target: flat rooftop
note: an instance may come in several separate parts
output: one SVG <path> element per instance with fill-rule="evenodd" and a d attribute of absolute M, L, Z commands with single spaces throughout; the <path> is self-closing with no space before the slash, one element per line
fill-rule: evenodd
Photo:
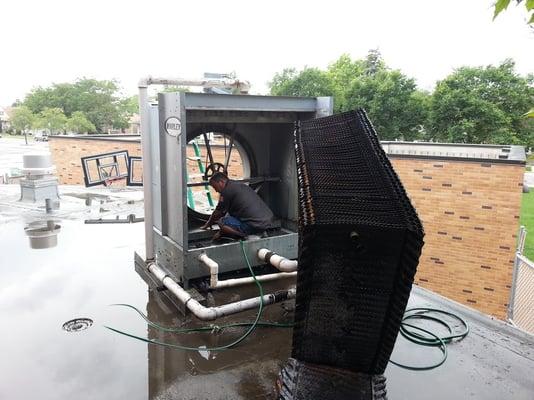
<path fill-rule="evenodd" d="M 209 352 L 205 348 L 228 343 L 244 333 L 238 328 L 214 334 L 195 334 L 179 335 L 161 332 L 151 328 L 132 310 L 107 306 L 113 303 L 129 303 L 146 312 L 153 321 L 166 326 L 205 326 L 190 316 L 184 317 L 166 303 L 157 291 L 150 291 L 134 269 L 134 251 L 144 247 L 144 223 L 126 224 L 84 225 L 84 218 L 123 218 L 132 212 L 142 217 L 142 192 L 129 189 L 109 188 L 88 188 L 61 186 L 61 208 L 52 214 L 44 213 L 44 204 L 18 203 L 19 189 L 18 185 L 0 185 L 0 253 L 9 255 L 9 268 L 3 268 L 0 283 L 0 310 L 6 323 L 2 333 L 2 356 L 0 360 L 0 397 L 8 399 L 33 398 L 37 392 L 41 400 L 64 398 L 98 399 L 275 399 L 275 379 L 280 368 L 290 355 L 292 331 L 288 329 L 259 328 L 237 348 L 222 352 Z M 532 400 L 534 392 L 534 337 L 506 324 L 415 286 L 408 307 L 420 306 L 433 307 L 457 313 L 468 321 L 471 331 L 465 340 L 448 345 L 448 359 L 440 368 L 422 372 L 405 370 L 390 364 L 385 372 L 390 399 L 433 400 L 468 399 L 479 400 Z M 49 249 L 31 249 L 24 230 L 27 224 L 52 219 L 61 226 L 57 246 Z M 438 350 L 414 345 L 399 336 L 392 357 L 396 361 L 416 365 L 429 364 L 441 358 Z M 104 324 L 145 337 L 197 347 L 195 351 L 179 351 L 152 345 L 117 335 L 105 329 Z M 256 296 L 257 288 L 253 285 L 214 292 L 210 301 L 216 304 Z M 268 306 L 262 319 L 267 321 L 286 322 L 293 320 L 294 301 Z M 60 329 L 63 323 L 79 316 L 94 319 L 94 325 L 84 332 L 68 333 Z M 255 310 L 222 319 L 217 324 L 253 320 Z M 286 288 L 295 281 L 287 280 L 265 284 L 265 293 Z"/>

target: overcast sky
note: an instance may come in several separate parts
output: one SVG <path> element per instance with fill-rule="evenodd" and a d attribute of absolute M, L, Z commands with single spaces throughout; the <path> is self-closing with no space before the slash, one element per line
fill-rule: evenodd
<path fill-rule="evenodd" d="M 203 72 L 236 72 L 239 78 L 251 80 L 253 93 L 264 93 L 274 73 L 288 67 L 314 66 L 323 68 L 346 52 L 355 58 L 364 57 L 369 49 L 378 48 L 389 66 L 399 69 L 416 80 L 421 88 L 432 89 L 434 84 L 459 66 L 496 64 L 508 57 L 514 59 L 521 74 L 534 73 L 534 30 L 527 27 L 524 5 L 517 7 L 514 3 L 492 23 L 492 0 L 457 0 L 441 1 L 425 0 L 339 1 L 335 0 L 313 1 L 279 0 L 259 1 L 99 0 L 83 1 L 63 0 L 1 0 L 0 12 L 0 105 L 9 105 L 17 98 L 22 99 L 33 87 L 71 81 L 83 76 L 101 79 L 118 78 L 127 94 L 135 94 L 137 81 L 144 75 L 200 78 Z"/>

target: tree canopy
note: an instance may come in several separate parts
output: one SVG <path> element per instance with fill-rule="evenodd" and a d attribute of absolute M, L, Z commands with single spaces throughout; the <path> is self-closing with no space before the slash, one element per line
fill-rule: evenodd
<path fill-rule="evenodd" d="M 46 109 L 60 109 L 67 117 L 71 117 L 74 112 L 82 112 L 94 127 L 97 132 L 102 133 L 108 128 L 123 128 L 128 126 L 128 120 L 132 112 L 130 99 L 120 97 L 119 86 L 115 80 L 99 80 L 82 78 L 72 83 L 65 83 L 55 84 L 46 88 L 38 87 L 28 94 L 23 103 L 35 114 L 40 113 Z"/>
<path fill-rule="evenodd" d="M 83 133 L 94 132 L 96 129 L 93 123 L 87 119 L 84 113 L 80 111 L 74 111 L 71 116 L 66 123 L 66 128 L 70 131 L 77 133 Z"/>
<path fill-rule="evenodd" d="M 34 123 L 35 117 L 29 108 L 25 106 L 21 106 L 14 109 L 10 118 L 10 122 L 14 129 L 23 132 L 23 133 L 31 129 Z"/>
<path fill-rule="evenodd" d="M 512 0 L 497 0 L 494 5 L 494 15 L 493 19 L 495 19 L 502 11 L 506 10 Z M 527 14 L 534 10 L 534 0 L 525 0 L 524 3 L 526 10 Z M 534 12 L 532 12 L 528 20 L 527 24 L 534 24 Z M 516 3 L 519 4 L 523 2 L 523 0 L 516 0 Z"/>
<path fill-rule="evenodd" d="M 306 68 L 299 72 L 294 69 L 285 69 L 281 74 L 276 74 L 270 84 L 271 94 L 276 95 L 303 96 L 334 96 L 334 111 L 340 112 L 355 108 L 362 107 L 367 111 L 382 139 L 401 139 L 412 140 L 420 137 L 426 116 L 426 94 L 418 90 L 414 80 L 406 76 L 399 71 L 388 68 L 377 49 L 371 50 L 365 59 L 359 60 L 352 60 L 349 55 L 344 54 L 324 71 L 314 68 Z"/>
<path fill-rule="evenodd" d="M 377 50 L 371 50 L 365 58 L 353 60 L 346 53 L 323 70 L 306 67 L 301 72 L 290 67 L 275 75 L 270 83 L 271 94 L 295 96 L 334 96 L 334 112 L 340 112 L 361 107 L 366 110 L 374 124 L 381 139 L 386 140 L 420 140 L 450 142 L 510 144 L 522 144 L 530 147 L 534 146 L 534 120 L 527 118 L 534 103 L 534 76 L 524 77 L 517 74 L 513 60 L 507 60 L 496 66 L 459 68 L 437 84 L 433 92 L 428 93 L 417 88 L 415 80 L 399 71 L 389 68 Z"/>
<path fill-rule="evenodd" d="M 64 115 L 62 108 L 46 108 L 41 111 L 34 120 L 33 127 L 37 129 L 44 129 L 48 130 L 49 134 L 59 133 L 65 130 L 66 125 L 68 118 Z"/>
<path fill-rule="evenodd" d="M 270 82 L 271 94 L 282 96 L 330 96 L 333 92 L 333 85 L 331 80 L 327 73 L 316 68 L 305 68 L 298 73 L 294 68 L 288 68 L 279 73 L 275 74 L 272 81 Z"/>
<path fill-rule="evenodd" d="M 534 78 L 531 74 L 525 78 L 518 75 L 514 70 L 514 61 L 507 60 L 497 66 L 477 67 L 465 67 L 459 68 L 446 78 L 438 83 L 432 96 L 430 118 L 431 128 L 434 138 L 443 141 L 475 143 L 520 144 L 534 146 L 534 121 L 524 117 L 534 102 Z"/>

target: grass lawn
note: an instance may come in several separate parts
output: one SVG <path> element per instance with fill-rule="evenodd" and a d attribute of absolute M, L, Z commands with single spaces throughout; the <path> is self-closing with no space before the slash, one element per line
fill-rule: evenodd
<path fill-rule="evenodd" d="M 524 251 L 525 256 L 531 260 L 534 260 L 534 190 L 531 189 L 530 193 L 524 193 L 522 196 L 522 202 L 520 220 L 520 224 L 525 226 L 527 230 L 527 233 Z"/>
<path fill-rule="evenodd" d="M 7 139 L 20 140 L 24 140 L 24 135 L 12 135 L 4 133 L 0 133 L 0 134 L 2 137 L 2 139 Z M 33 141 L 33 136 L 28 135 L 28 142 Z"/>

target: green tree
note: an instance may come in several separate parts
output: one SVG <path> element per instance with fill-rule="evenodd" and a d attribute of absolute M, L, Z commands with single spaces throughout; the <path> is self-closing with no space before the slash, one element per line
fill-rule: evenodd
<path fill-rule="evenodd" d="M 534 102 L 534 76 L 521 77 L 514 70 L 514 62 L 508 59 L 498 66 L 476 67 L 463 67 L 456 70 L 446 78 L 438 83 L 432 96 L 430 118 L 430 124 L 432 135 L 435 140 L 451 142 L 513 144 L 534 145 L 534 120 L 523 118 Z"/>
<path fill-rule="evenodd" d="M 112 80 L 99 80 L 82 78 L 73 83 L 67 83 L 55 84 L 47 88 L 36 88 L 24 99 L 24 104 L 35 113 L 39 113 L 48 108 L 60 108 L 68 118 L 76 111 L 81 111 L 94 126 L 99 133 L 105 132 L 109 128 L 122 128 L 127 127 L 130 114 L 128 100 L 121 97 L 117 82 Z"/>
<path fill-rule="evenodd" d="M 346 99 L 346 109 L 352 109 L 361 107 L 366 110 L 379 135 L 381 140 L 392 140 L 396 139 L 413 140 L 421 138 L 427 118 L 427 95 L 417 89 L 415 81 L 396 70 L 390 70 L 384 67 L 368 73 L 354 80 L 349 86 L 345 95 Z"/>
<path fill-rule="evenodd" d="M 271 94 L 278 96 L 302 96 L 306 97 L 327 96 L 332 96 L 334 93 L 334 87 L 331 78 L 327 73 L 316 68 L 305 67 L 301 72 L 293 68 L 284 69 L 281 73 L 276 73 L 269 85 Z"/>
<path fill-rule="evenodd" d="M 25 138 L 26 144 L 28 144 L 27 137 L 27 132 L 33 125 L 35 120 L 35 116 L 28 107 L 23 106 L 19 106 L 12 111 L 11 118 L 11 124 L 15 130 L 20 131 L 24 134 Z"/>
<path fill-rule="evenodd" d="M 365 67 L 364 60 L 352 60 L 349 55 L 343 53 L 340 58 L 328 66 L 328 72 L 334 88 L 334 110 L 337 112 L 347 110 L 349 108 L 348 104 L 349 100 L 347 97 L 347 90 L 354 80 L 358 79 L 365 74 Z"/>
<path fill-rule="evenodd" d="M 423 137 L 428 111 L 428 94 L 418 90 L 414 79 L 408 77 L 398 70 L 392 70 L 387 67 L 378 50 L 370 50 L 365 59 L 353 62 L 351 68 L 354 72 L 350 79 L 346 79 L 338 84 L 338 90 L 343 93 L 339 96 L 341 102 L 339 111 L 344 111 L 361 107 L 366 110 L 376 129 L 381 139 L 386 140 L 400 139 L 405 140 L 415 140 Z M 335 70 L 334 65 L 330 67 L 331 74 Z"/>
<path fill-rule="evenodd" d="M 82 133 L 95 132 L 96 128 L 93 123 L 89 121 L 83 112 L 79 111 L 74 111 L 66 123 L 66 128 L 71 131 L 77 133 Z"/>
<path fill-rule="evenodd" d="M 387 68 L 385 63 L 378 49 L 371 49 L 368 53 L 364 62 L 365 73 L 369 75 L 373 75 Z"/>
<path fill-rule="evenodd" d="M 63 113 L 62 109 L 58 108 L 45 108 L 38 116 L 34 123 L 34 127 L 38 129 L 47 129 L 50 134 L 58 133 L 64 130 L 66 126 L 67 121 L 67 117 Z"/>
<path fill-rule="evenodd" d="M 314 68 L 307 68 L 299 72 L 294 69 L 286 69 L 276 74 L 271 82 L 271 94 L 276 95 L 305 96 L 334 96 L 334 112 L 340 112 L 362 107 L 367 111 L 379 134 L 382 139 L 398 139 L 413 140 L 424 136 L 424 126 L 426 122 L 428 113 L 429 95 L 418 90 L 414 80 L 395 70 L 391 70 L 387 67 L 378 50 L 370 50 L 366 58 L 359 60 L 353 60 L 345 53 L 324 71 Z"/>
<path fill-rule="evenodd" d="M 33 123 L 35 119 L 35 116 L 28 107 L 24 106 L 20 106 L 13 109 L 12 113 L 10 118 L 11 124 L 17 131 L 24 133 L 31 128 Z"/>
<path fill-rule="evenodd" d="M 124 108 L 127 114 L 131 115 L 135 114 L 139 114 L 139 96 L 137 95 L 133 95 L 124 100 L 123 105 Z"/>
<path fill-rule="evenodd" d="M 494 5 L 494 15 L 493 19 L 494 19 L 503 11 L 508 7 L 511 1 L 512 0 L 497 0 Z M 534 0 L 527 0 L 524 2 L 527 13 L 527 14 L 534 10 Z M 534 24 L 534 11 L 530 16 L 530 17 L 527 23 L 530 24 Z M 522 0 L 516 0 L 517 5 L 524 1 Z"/>

